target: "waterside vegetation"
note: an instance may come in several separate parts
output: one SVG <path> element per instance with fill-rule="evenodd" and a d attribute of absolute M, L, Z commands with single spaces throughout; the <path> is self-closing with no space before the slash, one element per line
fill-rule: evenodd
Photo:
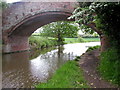
<path fill-rule="evenodd" d="M 83 71 L 82 72 L 81 68 L 79 68 L 78 62 L 74 61 L 68 61 L 63 65 L 57 70 L 56 70 L 54 74 L 50 80 L 47 81 L 49 82 L 38 84 L 40 85 L 36 85 L 36 88 L 89 88 L 89 86 L 87 84 L 85 78 L 84 80 Z"/>
<path fill-rule="evenodd" d="M 35 36 L 31 36 L 30 38 L 29 36 L 29 41 L 31 49 L 33 48 L 40 49 L 54 46 L 59 45 L 57 41 L 57 38 L 49 37 Z M 84 38 L 78 37 L 80 38 L 64 38 L 64 44 L 77 43 L 89 42 L 93 42 L 100 41 L 99 38 Z"/>
<path fill-rule="evenodd" d="M 49 47 L 56 46 L 57 44 L 57 43 L 56 39 L 52 38 L 44 37 L 40 37 L 36 36 L 38 37 L 34 36 L 30 36 L 32 37 L 29 37 L 29 43 L 32 50 L 32 48 L 41 49 Z"/>

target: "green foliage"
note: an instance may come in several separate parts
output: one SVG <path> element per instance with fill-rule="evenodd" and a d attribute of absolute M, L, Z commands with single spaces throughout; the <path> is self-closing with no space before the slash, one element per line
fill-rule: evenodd
<path fill-rule="evenodd" d="M 45 83 L 42 83 L 38 85 L 36 85 L 36 88 L 87 88 L 89 87 L 86 82 L 83 76 L 83 74 L 82 70 L 78 67 L 78 63 L 75 61 L 69 61 L 67 62 L 57 70 L 51 79 L 47 81 L 49 82 Z"/>
<path fill-rule="evenodd" d="M 8 4 L 4 1 L 2 1 L 0 0 L 0 9 L 4 9 L 8 7 Z"/>
<path fill-rule="evenodd" d="M 119 26 L 120 21 L 120 17 L 119 13 L 120 3 L 116 2 L 117 3 L 108 2 L 110 3 L 104 3 L 98 4 L 98 5 L 95 10 L 97 14 L 98 19 L 99 17 L 99 22 L 103 25 L 100 26 L 99 24 L 99 28 L 102 29 L 105 34 L 108 35 L 109 39 L 110 38 L 113 45 L 118 47 L 119 49 L 120 39 L 120 24 Z"/>
<path fill-rule="evenodd" d="M 95 23 L 97 28 L 105 34 L 108 35 L 111 40 L 112 41 L 117 41 L 115 42 L 114 42 L 114 44 L 116 43 L 117 46 L 119 46 L 120 41 L 119 37 L 120 39 L 120 24 L 119 26 L 120 20 L 119 10 L 120 6 L 120 2 L 91 2 L 93 3 L 83 2 L 85 3 L 80 3 L 80 6 L 74 10 L 76 11 L 73 12 L 73 15 L 69 18 L 76 18 L 76 22 L 81 23 L 79 24 L 83 27 L 80 27 L 85 29 L 82 29 L 86 32 L 88 32 L 92 33 L 90 29 L 89 31 L 89 27 L 87 31 L 87 27 L 86 27 L 82 24 L 86 24 L 85 25 L 90 23 L 93 22 Z"/>
<path fill-rule="evenodd" d="M 80 56 L 75 56 L 77 57 L 73 60 L 78 61 L 80 60 Z"/>
<path fill-rule="evenodd" d="M 80 27 L 81 31 L 86 34 L 94 34 L 96 32 L 87 26 L 88 25 L 81 24 Z"/>
<path fill-rule="evenodd" d="M 120 86 L 120 71 L 119 73 L 120 67 L 120 58 L 118 57 L 117 50 L 115 48 L 111 48 L 113 49 L 109 49 L 108 51 L 102 53 L 101 56 L 101 62 L 99 68 L 99 72 L 100 70 L 101 74 L 103 77 L 111 82 Z"/>
<path fill-rule="evenodd" d="M 86 52 L 91 51 L 97 49 L 101 48 L 100 47 L 99 45 L 95 45 L 97 46 L 89 47 Z"/>
<path fill-rule="evenodd" d="M 58 38 L 58 42 L 59 44 L 63 44 L 64 38 L 65 37 L 76 37 L 77 35 L 78 29 L 79 31 L 78 26 L 74 25 L 76 24 L 72 22 L 60 21 L 58 22 L 54 22 L 49 24 L 42 27 L 44 29 L 40 32 L 41 34 L 41 36 L 45 36 L 50 37 Z"/>
<path fill-rule="evenodd" d="M 35 38 L 35 36 L 31 36 L 30 38 L 29 36 L 29 41 L 30 45 L 37 49 L 39 49 L 53 46 L 57 45 L 57 41 L 54 39 L 50 39 L 46 37 L 40 37 L 36 36 Z"/>
<path fill-rule="evenodd" d="M 92 4 L 89 2 L 84 3 L 86 2 L 81 3 L 83 2 L 78 3 L 81 5 L 75 9 L 72 16 L 71 16 L 67 19 L 75 18 L 75 22 L 78 23 L 79 23 L 80 27 L 81 30 L 85 33 L 93 34 L 95 31 L 87 26 L 85 25 L 95 21 L 94 17 L 96 17 L 92 15 L 93 11 L 88 7 Z"/>

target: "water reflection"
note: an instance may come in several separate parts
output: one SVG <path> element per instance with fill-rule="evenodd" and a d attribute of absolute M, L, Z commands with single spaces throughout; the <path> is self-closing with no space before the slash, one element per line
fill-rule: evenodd
<path fill-rule="evenodd" d="M 47 49 L 34 51 L 35 52 L 25 52 L 9 54 L 3 55 L 3 60 L 2 64 L 3 76 L 2 81 L 3 88 L 27 88 L 32 87 L 36 84 L 40 83 L 41 82 L 46 82 L 52 76 L 56 69 L 57 69 L 68 60 L 71 60 L 75 58 L 75 56 L 79 56 L 80 55 L 86 51 L 89 45 L 90 46 L 98 45 L 101 43 L 97 42 L 92 42 L 94 43 L 85 43 L 69 44 L 59 47 Z"/>

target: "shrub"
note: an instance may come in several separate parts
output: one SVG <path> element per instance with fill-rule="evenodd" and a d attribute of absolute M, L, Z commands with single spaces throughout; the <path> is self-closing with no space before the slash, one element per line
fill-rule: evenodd
<path fill-rule="evenodd" d="M 29 41 L 30 45 L 37 49 L 45 48 L 48 47 L 57 45 L 57 41 L 54 39 L 50 39 L 46 37 L 35 36 L 31 36 L 30 38 L 29 36 Z"/>

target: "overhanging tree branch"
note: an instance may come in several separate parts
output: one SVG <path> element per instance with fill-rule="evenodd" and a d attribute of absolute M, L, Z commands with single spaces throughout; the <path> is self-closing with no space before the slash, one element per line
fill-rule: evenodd
<path fill-rule="evenodd" d="M 101 30 L 97 29 L 95 23 L 88 23 L 90 24 L 82 23 L 87 26 L 96 32 L 101 36 L 103 34 Z"/>

